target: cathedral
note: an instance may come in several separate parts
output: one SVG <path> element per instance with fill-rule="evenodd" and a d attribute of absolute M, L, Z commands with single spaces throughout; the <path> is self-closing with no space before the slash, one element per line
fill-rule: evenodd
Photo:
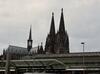
<path fill-rule="evenodd" d="M 66 30 L 65 32 L 65 25 L 64 21 L 63 8 L 61 11 L 61 15 L 60 20 L 59 29 L 57 33 L 55 33 L 55 28 L 54 17 L 54 13 L 52 13 L 51 25 L 49 34 L 48 35 L 46 39 L 45 52 L 47 54 L 60 54 L 69 53 L 69 40 L 68 35 Z"/>
<path fill-rule="evenodd" d="M 64 18 L 63 9 L 61 9 L 61 14 L 59 26 L 59 29 L 56 34 L 55 29 L 55 24 L 54 17 L 54 13 L 52 13 L 51 23 L 50 30 L 49 34 L 47 36 L 45 46 L 43 50 L 43 46 L 41 42 L 41 45 L 36 47 L 32 47 L 33 43 L 32 36 L 32 28 L 30 27 L 29 37 L 27 41 L 27 48 L 23 47 L 16 46 L 10 45 L 9 46 L 6 50 L 3 50 L 3 55 L 4 59 L 6 59 L 6 55 L 8 51 L 9 52 L 11 57 L 11 59 L 20 59 L 20 58 L 28 55 L 43 54 L 65 54 L 69 53 L 69 39 L 66 29 L 65 31 L 65 27 Z"/>

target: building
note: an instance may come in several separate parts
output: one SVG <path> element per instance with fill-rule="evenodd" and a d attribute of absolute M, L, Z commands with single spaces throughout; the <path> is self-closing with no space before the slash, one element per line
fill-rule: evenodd
<path fill-rule="evenodd" d="M 36 47 L 32 47 L 33 40 L 32 39 L 31 26 L 30 28 L 29 37 L 27 41 L 27 48 L 23 47 L 22 47 L 11 45 L 10 44 L 6 50 L 3 50 L 3 58 L 6 59 L 7 53 L 8 51 L 10 55 L 10 59 L 14 59 L 12 60 L 16 59 L 20 59 L 25 56 L 29 55 L 38 54 L 43 54 L 44 53 L 42 43 L 40 46 Z"/>
<path fill-rule="evenodd" d="M 27 41 L 27 48 L 23 47 L 16 46 L 10 45 L 9 46 L 7 49 L 7 50 L 3 50 L 3 56 L 5 60 L 6 58 L 6 54 L 8 50 L 10 54 L 11 55 L 11 59 L 20 59 L 20 57 L 27 56 L 27 55 L 40 54 L 62 54 L 69 53 L 69 40 L 68 35 L 66 30 L 65 32 L 65 25 L 64 21 L 63 8 L 61 11 L 61 15 L 60 20 L 59 29 L 57 33 L 55 33 L 55 26 L 54 17 L 54 13 L 52 13 L 52 17 L 51 22 L 50 32 L 47 36 L 46 40 L 45 49 L 43 49 L 43 46 L 41 42 L 41 45 L 36 47 L 32 47 L 33 42 L 32 37 L 32 28 L 30 27 L 29 37 Z"/>
<path fill-rule="evenodd" d="M 61 11 L 61 16 L 60 20 L 59 29 L 57 33 L 55 33 L 55 28 L 54 17 L 54 13 L 52 13 L 51 25 L 49 34 L 48 35 L 46 39 L 46 41 L 45 50 L 46 54 L 58 54 L 69 53 L 69 40 L 68 35 L 66 30 L 65 32 L 65 26 L 63 12 L 63 8 Z"/>

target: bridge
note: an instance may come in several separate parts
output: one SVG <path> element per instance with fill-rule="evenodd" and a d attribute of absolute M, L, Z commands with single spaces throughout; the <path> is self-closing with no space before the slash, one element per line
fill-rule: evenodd
<path fill-rule="evenodd" d="M 50 73 L 55 72 L 62 72 L 66 74 L 83 74 L 81 73 L 85 72 L 85 74 L 100 74 L 100 52 L 88 52 L 90 53 L 86 52 L 88 53 L 78 53 L 62 54 L 55 54 L 49 55 L 49 54 L 47 55 L 41 54 L 30 56 L 26 56 L 21 58 L 21 60 L 10 60 L 10 70 L 12 74 L 23 74 L 25 72 L 37 72 L 35 71 L 42 72 L 52 72 Z M 4 73 L 5 69 L 6 60 L 1 60 L 0 63 L 0 72 L 1 72 L 0 74 L 4 74 L 3 71 Z"/>

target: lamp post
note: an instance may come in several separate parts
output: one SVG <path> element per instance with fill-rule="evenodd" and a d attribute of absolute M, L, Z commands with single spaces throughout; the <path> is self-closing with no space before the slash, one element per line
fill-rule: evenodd
<path fill-rule="evenodd" d="M 85 42 L 81 42 L 81 43 L 83 46 L 83 54 L 84 52 L 84 48 Z"/>
<path fill-rule="evenodd" d="M 84 58 L 84 50 L 85 42 L 81 42 L 81 43 L 83 46 L 83 74 L 85 74 L 85 70 L 84 72 L 85 68 L 84 70 L 85 65 L 84 61 L 85 63 Z"/>

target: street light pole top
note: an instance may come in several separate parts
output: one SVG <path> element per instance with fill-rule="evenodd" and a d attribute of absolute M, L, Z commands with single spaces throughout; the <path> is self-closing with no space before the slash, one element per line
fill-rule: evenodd
<path fill-rule="evenodd" d="M 85 44 L 85 42 L 81 42 L 81 44 Z"/>

